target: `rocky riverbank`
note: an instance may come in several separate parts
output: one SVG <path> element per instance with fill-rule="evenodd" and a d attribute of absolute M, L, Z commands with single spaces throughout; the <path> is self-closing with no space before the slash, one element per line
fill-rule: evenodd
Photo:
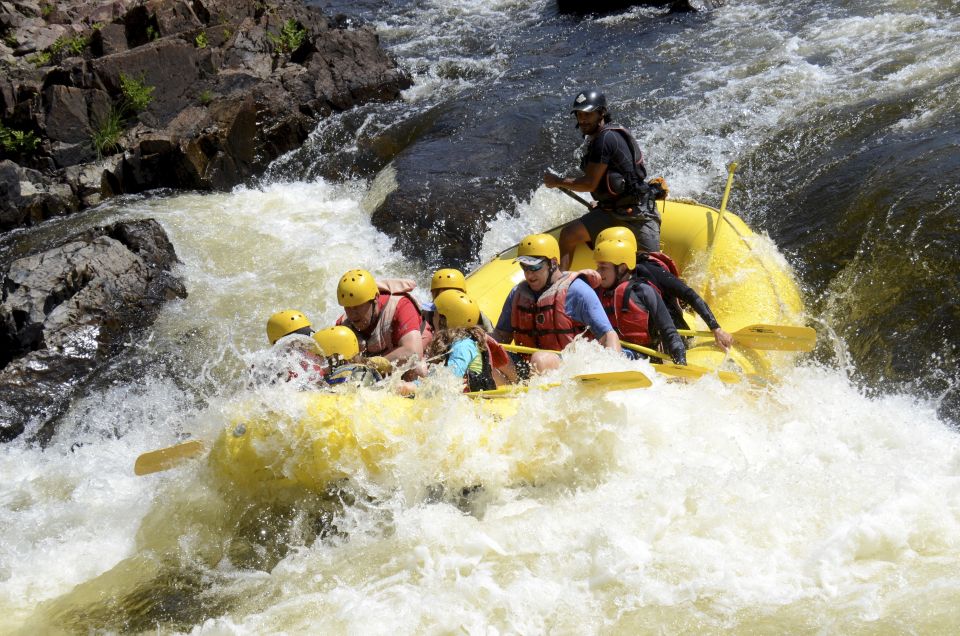
<path fill-rule="evenodd" d="M 297 0 L 250 2 L 243 0 L 14 0 L 0 2 L 0 231 L 6 231 L 93 206 L 112 196 L 161 188 L 224 190 L 262 172 L 275 157 L 299 146 L 322 118 L 364 102 L 396 99 L 411 80 L 380 47 L 375 31 L 342 16 L 331 18 Z M 10 263 L 4 257 L 0 303 L 0 442 L 30 431 L 41 439 L 50 435 L 49 423 L 92 381 L 103 364 L 153 321 L 163 302 L 187 294 L 183 282 L 170 272 L 177 257 L 163 229 L 152 220 L 111 225 L 53 241 Z"/>
<path fill-rule="evenodd" d="M 0 123 L 0 230 L 7 230 L 94 205 L 111 196 L 163 187 L 190 189 L 227 189 L 262 171 L 274 158 L 300 145 L 322 117 L 367 101 L 396 99 L 411 81 L 381 49 L 374 30 L 342 17 L 332 18 L 295 0 L 252 2 L 237 0 L 163 0 L 67 1 L 17 0 L 0 2 Z"/>

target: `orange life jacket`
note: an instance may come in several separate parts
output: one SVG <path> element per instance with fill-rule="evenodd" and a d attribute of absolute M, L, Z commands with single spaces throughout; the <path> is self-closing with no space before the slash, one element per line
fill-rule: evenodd
<path fill-rule="evenodd" d="M 562 350 L 579 334 L 586 330 L 586 326 L 568 316 L 565 311 L 565 302 L 570 285 L 578 278 L 583 278 L 593 289 L 599 285 L 600 274 L 594 270 L 583 270 L 578 272 L 563 272 L 559 278 L 538 296 L 532 290 L 525 280 L 518 284 L 513 299 L 511 310 L 511 325 L 515 342 L 519 345 L 557 351 Z"/>

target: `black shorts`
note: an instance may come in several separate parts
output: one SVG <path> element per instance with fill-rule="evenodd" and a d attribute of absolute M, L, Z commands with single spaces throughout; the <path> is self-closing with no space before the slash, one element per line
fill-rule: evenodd
<path fill-rule="evenodd" d="M 660 225 L 656 220 L 651 218 L 630 216 L 595 208 L 578 219 L 586 228 L 592 240 L 603 230 L 610 227 L 623 226 L 632 230 L 636 238 L 639 251 L 656 252 L 660 251 Z"/>
<path fill-rule="evenodd" d="M 531 373 L 531 366 L 528 357 L 514 352 L 507 352 L 516 369 L 517 377 L 518 381 L 524 381 L 529 380 Z"/>

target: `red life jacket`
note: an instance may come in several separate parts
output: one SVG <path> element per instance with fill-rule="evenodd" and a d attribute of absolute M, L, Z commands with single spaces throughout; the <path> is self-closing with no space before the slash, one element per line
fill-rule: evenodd
<path fill-rule="evenodd" d="M 648 252 L 644 254 L 648 259 L 661 267 L 679 279 L 680 277 L 679 271 L 673 259 L 663 252 Z"/>
<path fill-rule="evenodd" d="M 642 345 L 648 345 L 652 343 L 650 331 L 650 313 L 646 308 L 639 305 L 634 301 L 632 291 L 635 287 L 644 283 L 632 279 L 620 283 L 614 288 L 602 290 L 600 294 L 601 303 L 620 339 L 633 344 Z"/>
<path fill-rule="evenodd" d="M 511 324 L 514 340 L 518 345 L 556 351 L 562 350 L 578 335 L 586 330 L 586 325 L 574 320 L 565 313 L 565 302 L 569 287 L 577 278 L 583 278 L 591 287 L 596 288 L 599 284 L 600 274 L 593 270 L 583 270 L 579 272 L 563 272 L 559 278 L 538 296 L 531 289 L 525 280 L 518 284 L 513 298 L 511 310 Z"/>
<path fill-rule="evenodd" d="M 418 312 L 422 315 L 421 307 L 415 297 L 410 293 L 416 286 L 414 281 L 407 279 L 382 279 L 377 281 L 378 290 L 389 297 L 381 309 L 372 331 L 369 336 L 364 336 L 349 320 L 345 315 L 339 317 L 336 324 L 350 327 L 357 336 L 361 352 L 368 356 L 385 355 L 399 347 L 399 343 L 393 341 L 392 324 L 399 303 L 402 298 L 406 298 L 411 301 Z M 424 351 L 432 338 L 432 328 L 421 317 L 420 330 L 422 336 Z"/>

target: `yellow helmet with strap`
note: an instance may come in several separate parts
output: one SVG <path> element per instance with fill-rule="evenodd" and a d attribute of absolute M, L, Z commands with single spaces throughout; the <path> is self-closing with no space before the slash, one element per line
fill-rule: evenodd
<path fill-rule="evenodd" d="M 633 231 L 626 227 L 620 226 L 613 226 L 603 230 L 595 237 L 594 244 L 598 245 L 603 242 L 613 240 L 621 240 L 633 246 L 636 252 L 637 240 Z"/>
<path fill-rule="evenodd" d="M 343 325 L 339 325 L 320 330 L 313 334 L 313 339 L 317 342 L 324 356 L 338 355 L 347 361 L 359 354 L 359 344 L 355 333 L 349 328 Z"/>
<path fill-rule="evenodd" d="M 518 248 L 518 257 L 527 256 L 539 257 L 560 260 L 560 251 L 558 242 L 552 235 L 546 234 L 534 234 L 524 237 L 521 241 Z"/>
<path fill-rule="evenodd" d="M 622 240 L 610 240 L 597 244 L 594 252 L 594 258 L 596 262 L 609 262 L 615 265 L 625 264 L 631 270 L 636 267 L 636 251 L 635 247 Z"/>
<path fill-rule="evenodd" d="M 303 313 L 297 310 L 284 310 L 274 314 L 268 319 L 267 328 L 267 337 L 271 345 L 281 338 L 302 329 L 311 327 L 311 323 Z"/>
<path fill-rule="evenodd" d="M 444 291 L 438 295 L 435 301 L 437 313 L 446 319 L 447 328 L 476 327 L 480 321 L 480 310 L 478 305 L 468 296 L 463 292 L 453 289 Z"/>
<path fill-rule="evenodd" d="M 347 272 L 342 276 L 337 288 L 337 295 L 339 304 L 344 307 L 355 307 L 375 299 L 379 292 L 375 279 L 367 270 L 355 269 Z"/>
<path fill-rule="evenodd" d="M 431 291 L 446 289 L 453 289 L 466 292 L 465 277 L 459 270 L 450 268 L 445 268 L 436 271 L 433 276 L 431 282 Z"/>

